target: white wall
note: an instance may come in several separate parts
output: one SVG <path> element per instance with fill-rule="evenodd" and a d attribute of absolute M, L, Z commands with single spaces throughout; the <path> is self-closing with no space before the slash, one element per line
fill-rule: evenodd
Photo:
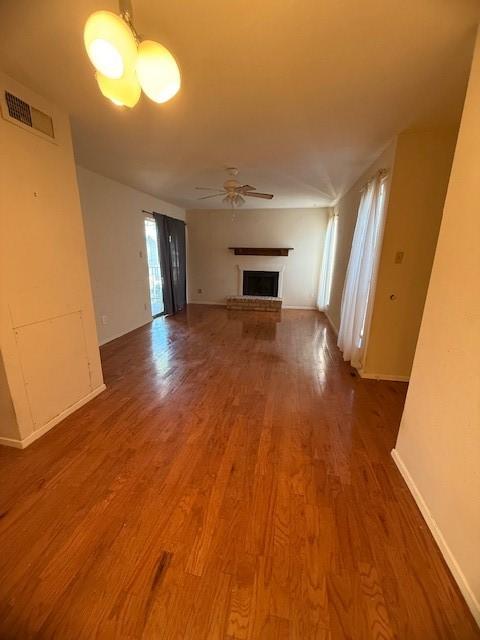
<path fill-rule="evenodd" d="M 480 39 L 478 39 L 444 210 L 436 252 L 413 367 L 410 385 L 394 456 L 475 616 L 480 624 L 480 298 L 480 217 L 479 213 L 480 191 Z"/>
<path fill-rule="evenodd" d="M 0 73 L 0 86 L 2 93 L 6 89 L 45 113 L 52 115 L 57 145 L 17 125 L 0 118 L 0 192 L 2 198 L 0 216 L 0 340 L 3 363 L 0 379 L 0 443 L 21 447 L 26 446 L 79 406 L 104 389 L 95 326 L 82 222 L 68 116 L 37 95 Z"/>
<path fill-rule="evenodd" d="M 12 398 L 2 357 L 0 356 L 0 437 L 18 440 L 19 438 L 19 431 Z"/>
<path fill-rule="evenodd" d="M 437 128 L 426 130 L 411 130 L 403 132 L 392 142 L 338 203 L 338 236 L 330 303 L 325 311 L 336 331 L 339 329 L 343 288 L 359 206 L 362 185 L 382 167 L 389 170 L 385 228 L 377 277 L 370 329 L 361 372 L 361 377 L 404 380 L 409 379 L 434 255 L 457 134 L 456 128 Z M 396 263 L 396 252 L 404 252 L 401 264 Z"/>
<path fill-rule="evenodd" d="M 283 302 L 284 307 L 302 307 L 315 308 L 323 246 L 329 209 L 310 209 L 214 210 L 195 210 L 187 212 L 188 244 L 188 282 L 189 302 L 224 303 L 226 296 L 238 294 L 238 264 L 242 268 L 256 270 L 280 270 L 284 265 Z M 258 247 L 294 247 L 288 257 L 235 256 L 229 246 Z"/>
<path fill-rule="evenodd" d="M 141 210 L 154 211 L 185 220 L 185 210 L 78 166 L 77 173 L 85 230 L 98 336 L 101 345 L 151 321 L 148 275 L 145 244 L 144 223 L 145 214 Z M 106 325 L 101 321 L 105 315 Z"/>
<path fill-rule="evenodd" d="M 397 139 L 394 166 L 391 179 L 384 234 L 369 335 L 361 376 L 408 380 L 410 375 L 437 241 L 456 140 L 457 132 L 456 128 L 436 128 L 427 130 L 415 130 L 403 132 Z M 396 255 L 400 250 L 404 255 L 401 264 L 396 263 Z"/>

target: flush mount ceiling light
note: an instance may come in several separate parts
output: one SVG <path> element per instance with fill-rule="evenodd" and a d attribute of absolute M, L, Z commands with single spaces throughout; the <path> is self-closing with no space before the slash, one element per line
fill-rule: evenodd
<path fill-rule="evenodd" d="M 84 43 L 90 60 L 97 71 L 96 77 L 101 93 L 116 105 L 132 107 L 138 102 L 142 89 L 149 98 L 158 103 L 168 102 L 179 90 L 181 82 L 179 69 L 174 57 L 162 44 L 149 40 L 141 40 L 133 25 L 131 7 L 123 9 L 121 16 L 108 11 L 97 11 L 88 18 L 84 30 Z M 123 0 L 124 5 L 128 3 Z"/>

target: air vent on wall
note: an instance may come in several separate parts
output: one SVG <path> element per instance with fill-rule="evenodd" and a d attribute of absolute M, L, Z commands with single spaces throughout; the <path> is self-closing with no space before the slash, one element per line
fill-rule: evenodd
<path fill-rule="evenodd" d="M 16 121 L 22 125 L 33 129 L 41 134 L 53 139 L 55 138 L 52 118 L 47 114 L 37 109 L 13 94 L 5 90 L 4 95 L 4 104 L 8 113 L 4 113 L 5 120 Z"/>

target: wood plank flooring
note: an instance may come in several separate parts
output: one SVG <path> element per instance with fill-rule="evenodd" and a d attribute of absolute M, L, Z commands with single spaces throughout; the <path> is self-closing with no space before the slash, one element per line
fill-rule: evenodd
<path fill-rule="evenodd" d="M 285 310 L 280 320 L 273 314 L 191 305 L 185 313 L 170 319 L 160 319 L 101 348 L 107 390 L 23 452 L 0 447 L 0 637 L 4 639 L 53 638 L 73 640 L 99 638 L 217 640 L 403 639 L 412 640 L 480 638 L 478 631 L 391 457 L 406 392 L 405 384 L 360 380 L 343 361 L 325 318 L 317 312 Z"/>

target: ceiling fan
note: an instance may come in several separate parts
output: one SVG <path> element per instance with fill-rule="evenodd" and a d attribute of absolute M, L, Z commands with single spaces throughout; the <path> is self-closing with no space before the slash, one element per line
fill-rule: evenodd
<path fill-rule="evenodd" d="M 253 197 L 270 200 L 274 197 L 273 194 L 260 193 L 256 191 L 256 187 L 247 184 L 243 185 L 235 179 L 238 173 L 238 168 L 230 167 L 225 169 L 230 177 L 226 180 L 221 188 L 201 187 L 196 187 L 197 190 L 210 191 L 215 191 L 216 193 L 200 197 L 199 200 L 223 196 L 223 202 L 233 207 L 238 207 L 243 205 L 245 201 L 245 197 Z"/>

